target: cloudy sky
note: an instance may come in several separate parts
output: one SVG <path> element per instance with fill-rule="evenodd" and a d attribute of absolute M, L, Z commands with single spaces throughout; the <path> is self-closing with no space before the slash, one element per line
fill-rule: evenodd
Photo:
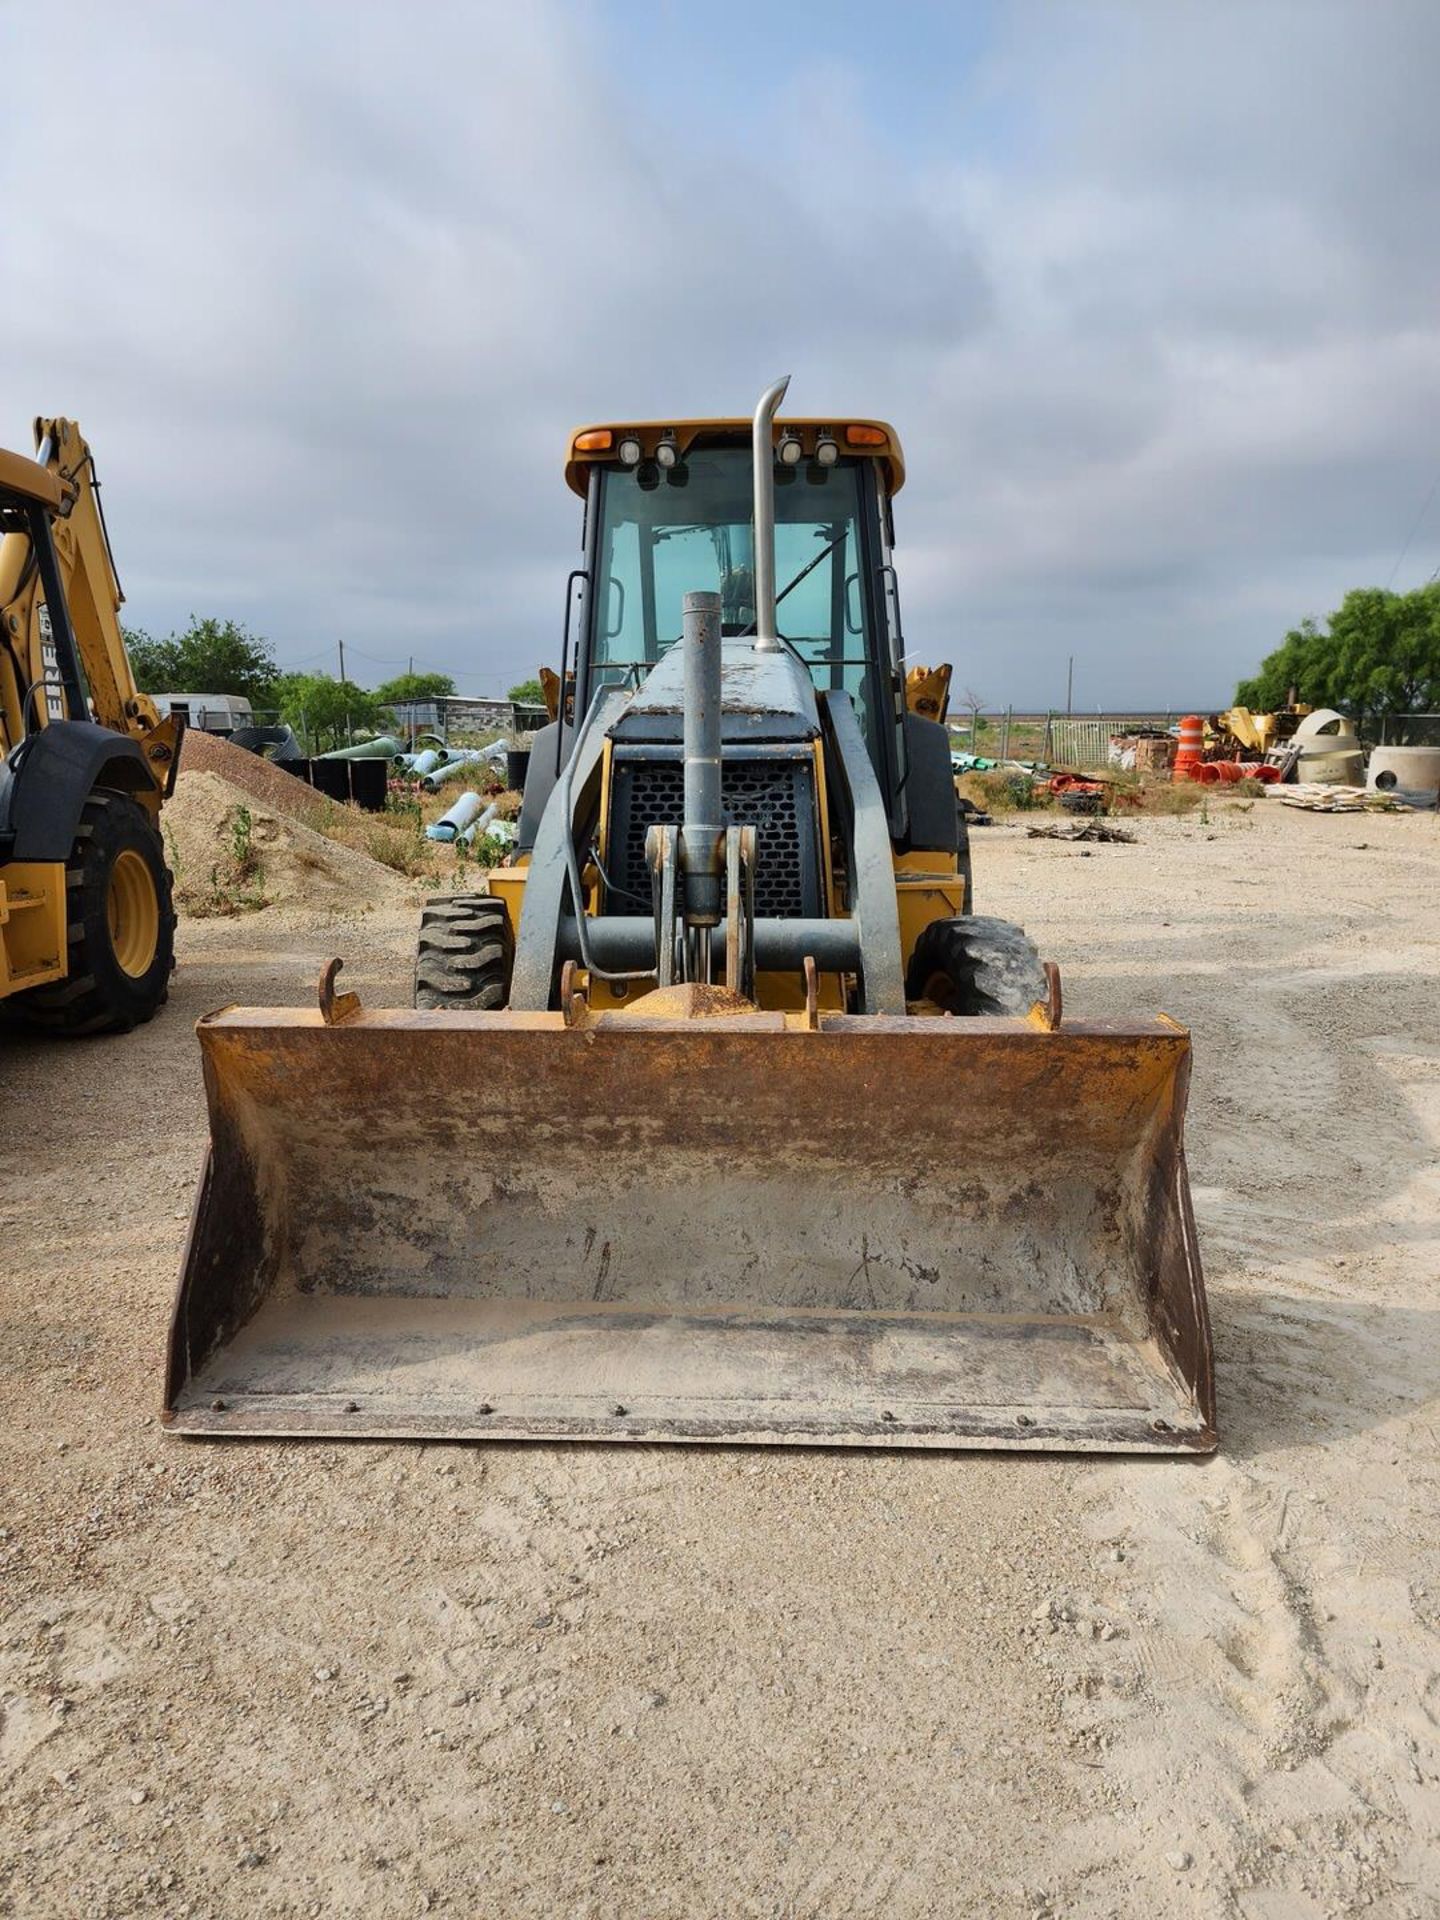
<path fill-rule="evenodd" d="M 969 5 L 690 3 L 320 4 L 24 6 L 1 0 L 5 444 L 26 449 L 32 413 L 72 413 L 95 446 L 132 623 L 162 634 L 194 612 L 234 616 L 272 640 L 283 663 L 325 666 L 342 637 L 353 676 L 373 684 L 414 659 L 488 693 L 554 659 L 580 515 L 560 476 L 566 430 L 582 420 L 748 411 L 760 387 L 789 370 L 796 412 L 889 417 L 906 443 L 910 479 L 896 509 L 910 655 L 943 658 L 991 705 L 1061 703 L 1073 652 L 1077 707 L 1213 705 L 1302 614 L 1323 615 L 1351 584 L 1416 585 L 1439 565 L 1440 399 L 1440 8 L 1433 0 Z"/>

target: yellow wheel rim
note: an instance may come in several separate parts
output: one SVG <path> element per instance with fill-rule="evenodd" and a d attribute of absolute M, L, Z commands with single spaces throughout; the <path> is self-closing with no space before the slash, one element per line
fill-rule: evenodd
<path fill-rule="evenodd" d="M 150 869 L 140 854 L 128 848 L 118 855 L 111 870 L 107 898 L 107 918 L 114 957 L 123 971 L 132 978 L 142 978 L 154 963 L 159 939 L 160 911 L 156 888 Z"/>

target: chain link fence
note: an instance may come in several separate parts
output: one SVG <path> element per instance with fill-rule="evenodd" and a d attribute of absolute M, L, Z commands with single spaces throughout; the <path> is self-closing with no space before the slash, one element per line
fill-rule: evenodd
<path fill-rule="evenodd" d="M 1440 713 L 1418 713 L 1400 716 L 1387 716 L 1380 721 L 1379 744 L 1387 746 L 1409 746 L 1440 747 Z"/>
<path fill-rule="evenodd" d="M 1047 717 L 1043 758 L 1052 764 L 1088 770 L 1105 768 L 1109 763 L 1109 747 L 1112 736 L 1158 729 L 1166 732 L 1182 714 L 1177 712 L 1072 716 L 1052 714 Z"/>

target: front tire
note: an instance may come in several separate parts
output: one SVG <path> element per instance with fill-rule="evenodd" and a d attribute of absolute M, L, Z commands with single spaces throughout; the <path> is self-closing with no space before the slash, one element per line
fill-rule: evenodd
<path fill-rule="evenodd" d="M 19 1016 L 34 1027 L 73 1036 L 126 1031 L 149 1020 L 166 999 L 174 960 L 175 917 L 171 875 L 166 867 L 161 840 L 146 810 L 128 795 L 98 788 L 86 801 L 66 869 L 67 979 L 17 995 L 11 1004 Z"/>
<path fill-rule="evenodd" d="M 906 992 L 909 1002 L 925 1001 L 945 1012 L 961 1016 L 993 1015 L 1023 1017 L 1037 1003 L 1048 999 L 1048 987 L 1038 951 L 1020 927 L 993 917 L 968 916 L 932 922 L 919 936 L 907 973 Z"/>
<path fill-rule="evenodd" d="M 513 941 L 504 900 L 489 895 L 456 895 L 433 898 L 424 907 L 417 944 L 412 1003 L 418 1010 L 498 1010 L 507 1005 L 514 954 Z"/>

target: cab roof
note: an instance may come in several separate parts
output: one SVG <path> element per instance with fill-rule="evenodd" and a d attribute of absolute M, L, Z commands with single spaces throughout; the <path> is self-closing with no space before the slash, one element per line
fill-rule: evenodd
<path fill-rule="evenodd" d="M 586 494 L 589 467 L 615 463 L 620 440 L 631 436 L 640 442 L 644 459 L 652 457 L 662 436 L 673 434 L 682 455 L 699 439 L 718 445 L 751 445 L 752 423 L 749 418 L 715 418 L 686 420 L 605 422 L 577 428 L 571 433 L 565 466 L 566 484 L 583 498 Z M 898 436 L 888 423 L 869 419 L 833 416 L 826 419 L 785 417 L 773 422 L 773 437 L 777 443 L 785 433 L 798 434 L 808 456 L 822 434 L 835 438 L 844 457 L 876 458 L 884 463 L 889 493 L 898 493 L 904 481 L 904 459 Z M 853 431 L 867 437 L 879 435 L 868 444 L 855 444 L 850 437 Z"/>

